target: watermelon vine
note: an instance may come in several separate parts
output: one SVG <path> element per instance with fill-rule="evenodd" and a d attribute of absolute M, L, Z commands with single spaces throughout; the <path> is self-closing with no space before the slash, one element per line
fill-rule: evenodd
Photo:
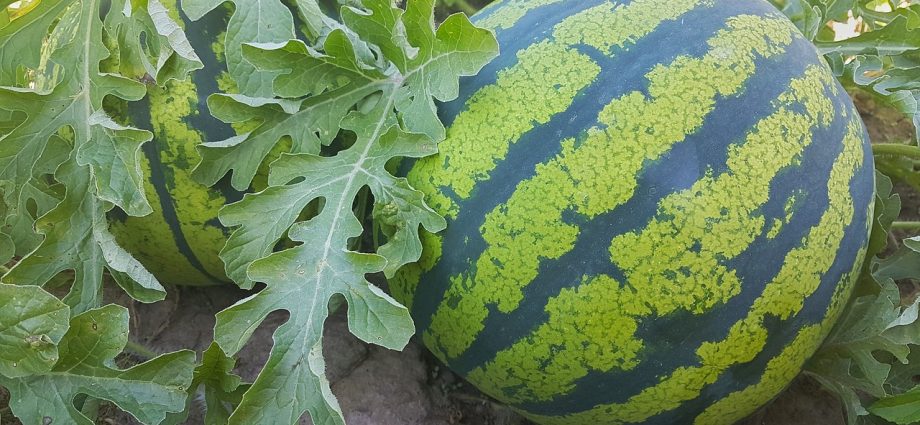
<path fill-rule="evenodd" d="M 266 365 L 231 417 L 230 423 L 258 423 L 286 417 L 293 422 L 307 410 L 317 423 L 343 423 L 342 413 L 328 387 L 321 352 L 322 325 L 329 313 L 329 300 L 341 296 L 347 301 L 349 329 L 364 341 L 395 349 L 402 349 L 415 330 L 406 309 L 364 278 L 366 274 L 393 270 L 420 257 L 419 225 L 436 232 L 444 227 L 442 219 L 423 203 L 421 194 L 385 168 L 393 158 L 428 156 L 436 151 L 434 142 L 444 137 L 444 130 L 435 113 L 434 99 L 445 101 L 457 97 L 458 76 L 475 74 L 498 50 L 491 33 L 474 27 L 464 15 L 451 15 L 435 32 L 432 0 L 410 0 L 404 11 L 385 0 L 364 0 L 365 10 L 348 7 L 340 9 L 344 25 L 331 30 L 323 38 L 319 54 L 301 40 L 254 44 L 247 38 L 242 49 L 245 59 L 269 79 L 275 99 L 264 100 L 237 94 L 213 98 L 212 110 L 218 118 L 260 122 L 258 130 L 233 140 L 206 144 L 203 161 L 196 170 L 206 183 L 212 184 L 232 170 L 235 188 L 248 188 L 260 163 L 283 134 L 293 136 L 295 148 L 271 163 L 267 188 L 221 210 L 220 221 L 234 230 L 221 253 L 229 276 L 245 288 L 262 281 L 268 286 L 257 294 L 217 314 L 215 340 L 229 356 L 237 353 L 268 314 L 278 309 L 287 310 L 292 316 L 274 334 L 274 345 Z M 363 229 L 352 208 L 361 188 L 368 187 L 376 200 L 375 211 L 397 225 L 375 255 L 350 251 L 347 240 L 361 235 Z M 355 133 L 356 142 L 333 156 L 319 156 L 320 149 L 339 133 L 339 128 Z M 324 206 L 309 220 L 298 219 L 312 201 L 322 198 Z M 272 248 L 285 235 L 298 246 L 271 255 Z M 195 8 L 198 2 L 188 2 L 186 8 Z"/>

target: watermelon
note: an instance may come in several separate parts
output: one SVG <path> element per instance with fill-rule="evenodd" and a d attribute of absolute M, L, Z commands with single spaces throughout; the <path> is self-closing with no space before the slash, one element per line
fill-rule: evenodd
<path fill-rule="evenodd" d="M 220 141 L 236 135 L 237 130 L 209 115 L 206 101 L 212 93 L 235 92 L 236 88 L 227 70 L 222 40 L 229 16 L 228 9 L 221 8 L 192 23 L 173 1 L 164 2 L 173 19 L 183 24 L 190 42 L 204 64 L 204 68 L 192 73 L 189 79 L 169 82 L 163 87 L 148 85 L 148 96 L 141 101 L 131 104 L 126 111 L 127 118 L 134 126 L 152 130 L 155 138 L 142 146 L 143 158 L 142 167 L 146 177 L 145 190 L 154 212 L 144 217 L 129 217 L 116 212 L 110 216 L 111 228 L 120 243 L 163 283 L 183 285 L 211 285 L 229 282 L 218 254 L 230 233 L 218 221 L 218 211 L 224 205 L 240 199 L 242 194 L 223 181 L 211 189 L 192 179 L 192 171 L 201 159 L 196 147 L 204 142 Z"/>
<path fill-rule="evenodd" d="M 445 364 L 484 391 L 539 424 L 730 424 L 750 414 L 786 388 L 828 333 L 852 291 L 867 245 L 874 191 L 874 171 L 866 131 L 852 103 L 816 50 L 783 15 L 764 0 L 582 0 L 504 0 L 480 12 L 473 21 L 495 31 L 503 53 L 477 76 L 462 80 L 460 98 L 440 108 L 448 133 L 438 155 L 417 161 L 407 173 L 408 179 L 448 221 L 447 231 L 423 235 L 424 255 L 390 281 L 395 297 L 410 308 L 423 342 Z"/>

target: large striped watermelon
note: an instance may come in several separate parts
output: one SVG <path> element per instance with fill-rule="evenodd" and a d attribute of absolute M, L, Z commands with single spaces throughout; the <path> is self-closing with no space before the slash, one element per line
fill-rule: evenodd
<path fill-rule="evenodd" d="M 874 175 L 866 133 L 853 105 L 814 48 L 787 19 L 764 0 L 505 0 L 478 14 L 476 23 L 496 30 L 503 54 L 479 75 L 463 81 L 460 99 L 441 108 L 449 131 L 438 155 L 415 163 L 408 179 L 450 223 L 445 233 L 424 235 L 425 255 L 391 281 L 397 298 L 409 305 L 425 344 L 444 362 L 483 390 L 541 424 L 728 424 L 746 416 L 775 396 L 790 382 L 829 331 L 850 293 L 868 238 Z"/>
<path fill-rule="evenodd" d="M 217 218 L 219 209 L 225 204 L 239 199 L 241 195 L 225 183 L 209 188 L 193 180 L 191 174 L 200 157 L 196 149 L 202 142 L 223 140 L 235 135 L 234 128 L 209 115 L 206 100 L 213 93 L 235 91 L 233 80 L 227 72 L 222 41 L 229 14 L 227 9 L 220 8 L 197 22 L 190 22 L 177 5 L 175 0 L 163 2 L 176 21 L 184 24 L 189 39 L 205 68 L 192 73 L 189 80 L 169 82 L 163 89 L 150 85 L 148 96 L 142 101 L 131 105 L 127 113 L 132 124 L 154 131 L 154 140 L 143 145 L 143 168 L 147 179 L 145 189 L 154 212 L 146 217 L 113 216 L 112 229 L 120 242 L 163 282 L 172 284 L 195 285 L 215 284 L 228 281 L 218 254 L 226 242 L 227 232 Z"/>

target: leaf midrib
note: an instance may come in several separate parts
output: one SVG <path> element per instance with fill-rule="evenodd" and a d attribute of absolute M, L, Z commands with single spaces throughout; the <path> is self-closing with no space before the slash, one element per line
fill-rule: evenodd
<path fill-rule="evenodd" d="M 338 203 L 324 245 L 324 250 L 319 263 L 323 265 L 318 271 L 315 278 L 316 284 L 311 298 L 308 318 L 303 328 L 306 332 L 310 332 L 313 320 L 319 315 L 315 314 L 319 300 L 319 293 L 323 286 L 323 275 L 330 267 L 328 263 L 329 256 L 332 249 L 332 240 L 338 229 L 338 223 L 343 214 L 345 202 L 357 176 L 378 138 L 388 115 L 392 109 L 398 89 L 390 90 L 382 117 L 377 122 L 376 126 L 364 149 L 348 175 L 346 184 Z M 311 350 L 306 345 L 308 338 L 303 338 L 304 345 L 300 351 L 302 362 Z M 349 208 L 344 214 L 352 213 Z M 324 301 L 329 302 L 324 297 Z"/>
<path fill-rule="evenodd" d="M 356 177 L 363 167 L 373 146 L 379 141 L 380 133 L 386 120 L 386 116 L 391 113 L 395 103 L 396 95 L 404 82 L 417 72 L 423 70 L 426 66 L 439 59 L 449 55 L 449 53 L 444 53 L 431 57 L 416 68 L 402 76 L 397 75 L 390 79 L 393 83 L 393 87 L 389 92 L 385 106 L 382 110 L 382 116 L 378 119 L 374 130 L 362 152 L 353 166 L 351 171 L 348 175 L 347 180 L 333 217 L 324 245 L 324 250 L 318 264 L 326 264 L 318 270 L 315 278 L 316 284 L 311 298 L 308 318 L 303 329 L 308 332 L 311 328 L 313 320 L 318 315 L 312 314 L 316 310 L 323 279 L 324 272 L 329 269 L 328 262 L 330 252 L 332 248 L 332 240 L 338 229 L 338 223 L 343 214 L 344 204 L 353 185 Z M 309 352 L 309 347 L 303 346 L 300 351 L 302 360 Z M 350 208 L 346 213 L 350 213 Z"/>

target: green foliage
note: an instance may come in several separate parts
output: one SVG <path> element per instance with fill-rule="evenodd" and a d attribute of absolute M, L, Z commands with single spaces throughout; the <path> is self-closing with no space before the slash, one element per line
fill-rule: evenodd
<path fill-rule="evenodd" d="M 114 369 L 110 365 L 115 356 L 123 350 L 128 340 L 128 311 L 123 307 L 110 305 L 82 313 L 73 317 L 66 332 L 57 345 L 59 356 L 55 365 L 47 372 L 15 377 L 0 375 L 0 383 L 11 392 L 10 408 L 19 419 L 28 424 L 51 423 L 93 424 L 95 420 L 87 417 L 74 405 L 76 397 L 80 394 L 111 401 L 144 423 L 160 423 L 168 413 L 182 410 L 194 363 L 194 353 L 188 350 L 164 355 L 126 370 Z M 48 345 L 54 343 L 49 337 Z"/>
<path fill-rule="evenodd" d="M 880 400 L 872 405 L 869 409 L 875 415 L 891 422 L 899 424 L 911 424 L 916 423 L 917 418 L 920 417 L 920 391 L 914 391 Z"/>
<path fill-rule="evenodd" d="M 166 16 L 165 9 L 158 1 L 22 1 L 19 9 L 10 9 L 5 1 L 0 19 L 0 220 L 0 259 L 4 264 L 16 255 L 14 265 L 0 279 L 0 324 L 4 354 L 0 366 L 0 383 L 10 391 L 12 412 L 26 423 L 94 423 L 73 405 L 100 399 L 110 400 L 145 423 L 159 423 L 167 412 L 181 410 L 194 361 L 191 351 L 168 354 L 124 371 L 108 366 L 127 343 L 128 311 L 116 306 L 101 307 L 103 274 L 106 269 L 132 298 L 148 303 L 164 298 L 165 290 L 135 259 L 116 244 L 104 216 L 114 205 L 135 216 L 151 211 L 143 192 L 138 149 L 151 133 L 114 122 L 103 108 L 104 97 L 135 100 L 144 96 L 147 87 L 137 79 L 147 74 L 161 82 L 183 76 L 201 65 L 176 24 Z M 70 289 L 62 302 L 42 289 L 72 275 Z"/>
<path fill-rule="evenodd" d="M 15 378 L 48 372 L 58 360 L 58 346 L 68 327 L 69 312 L 67 306 L 53 296 L 37 287 L 23 286 L 0 285 L 0 375 Z"/>
<path fill-rule="evenodd" d="M 911 424 L 920 420 L 920 411 L 917 404 L 920 390 L 915 379 L 920 373 L 920 321 L 918 317 L 919 298 L 904 305 L 894 281 L 920 278 L 920 237 L 912 237 L 902 241 L 898 250 L 882 259 L 876 258 L 868 266 L 873 281 L 882 283 L 881 294 L 858 297 L 848 310 L 846 319 L 839 323 L 833 335 L 813 364 L 828 363 L 826 357 L 836 350 L 841 354 L 836 360 L 837 370 L 829 374 L 816 368 L 823 383 L 830 377 L 841 380 L 836 386 L 837 393 L 846 394 L 844 401 L 851 423 L 856 423 L 859 416 L 871 413 L 894 423 Z M 866 409 L 860 395 L 868 395 L 872 404 Z M 848 334 L 862 341 L 848 340 L 840 334 Z"/>
<path fill-rule="evenodd" d="M 237 362 L 224 353 L 216 343 L 212 343 L 210 347 L 202 353 L 201 363 L 195 368 L 192 381 L 186 399 L 186 409 L 182 412 L 169 415 L 161 425 L 185 424 L 190 411 L 199 391 L 203 391 L 206 410 L 204 421 L 205 425 L 213 425 L 226 424 L 230 415 L 227 406 L 235 406 L 239 404 L 243 394 L 250 386 L 243 384 L 240 377 L 231 373 Z"/>
<path fill-rule="evenodd" d="M 400 350 L 415 331 L 407 310 L 366 279 L 365 275 L 384 271 L 388 274 L 420 257 L 419 225 L 433 232 L 443 229 L 445 221 L 424 204 L 421 194 L 385 168 L 392 159 L 421 157 L 436 153 L 435 142 L 444 137 L 444 129 L 436 115 L 434 99 L 446 101 L 457 97 L 459 76 L 474 74 L 497 53 L 496 41 L 488 31 L 476 29 L 464 15 L 451 15 L 435 31 L 432 0 L 409 0 L 404 11 L 386 0 L 365 0 L 363 9 L 345 6 L 341 10 L 342 25 L 329 26 L 330 18 L 314 20 L 308 32 L 321 35 L 313 47 L 304 41 L 259 38 L 253 33 L 228 31 L 227 46 L 240 45 L 245 65 L 233 66 L 235 59 L 228 57 L 230 72 L 241 84 L 243 95 L 213 95 L 208 102 L 214 116 L 225 121 L 252 123 L 255 130 L 231 140 L 207 143 L 202 148 L 203 160 L 195 170 L 197 177 L 210 185 L 232 171 L 232 185 L 245 190 L 272 149 L 286 136 L 293 141 L 291 150 L 271 164 L 267 188 L 221 210 L 220 221 L 234 231 L 221 253 L 228 275 L 245 288 L 262 281 L 268 286 L 256 295 L 217 314 L 215 341 L 231 356 L 239 351 L 269 312 L 282 309 L 291 313 L 290 319 L 276 331 L 270 359 L 229 419 L 231 423 L 295 422 L 307 410 L 316 423 L 345 423 L 326 378 L 321 343 L 322 329 L 332 299 L 341 296 L 348 302 L 349 329 L 364 341 Z M 360 236 L 364 230 L 352 207 L 360 191 L 367 186 L 373 195 L 378 216 L 387 211 L 386 243 L 373 254 L 349 251 L 349 240 Z M 322 147 L 330 145 L 343 130 L 355 136 L 354 143 L 332 156 L 319 155 Z M 237 10 L 229 25 L 232 29 L 237 16 L 284 14 L 268 2 L 244 6 L 258 11 Z M 189 1 L 184 4 L 190 16 L 200 16 L 216 3 Z M 272 254 L 273 248 L 285 236 L 297 246 Z M 323 206 L 313 217 L 303 218 L 309 204 L 320 199 Z M 320 10 L 314 2 L 299 2 L 300 10 Z M 273 21 L 287 27 L 291 17 L 277 15 Z M 275 28 L 283 39 L 289 29 Z M 276 98 L 262 98 L 268 89 Z"/>
<path fill-rule="evenodd" d="M 115 121 L 105 108 L 144 98 L 147 84 L 182 78 L 202 65 L 179 26 L 159 0 L 36 0 L 0 3 L 0 260 L 13 266 L 2 276 L 0 315 L 0 383 L 13 394 L 12 412 L 26 422 L 90 423 L 89 408 L 98 398 L 112 401 L 144 423 L 182 423 L 201 390 L 207 407 L 206 423 L 292 423 L 308 411 L 317 423 L 344 423 L 341 412 L 325 378 L 320 335 L 331 304 L 348 301 L 349 328 L 364 341 L 401 349 L 415 330 L 406 309 L 364 278 L 367 273 L 391 273 L 420 256 L 419 227 L 438 232 L 445 221 L 424 204 L 422 195 L 386 169 L 390 161 L 433 154 L 445 131 L 436 114 L 435 100 L 448 101 L 457 96 L 459 76 L 473 75 L 498 52 L 495 38 L 460 15 L 448 17 L 436 30 L 433 0 L 410 1 L 403 10 L 387 0 L 345 1 L 293 1 L 303 26 L 295 32 L 293 10 L 280 1 L 237 1 L 225 37 L 228 69 L 241 93 L 214 95 L 208 103 L 214 116 L 227 122 L 244 123 L 253 130 L 234 139 L 202 145 L 203 160 L 194 175 L 211 184 L 232 171 L 232 185 L 245 191 L 275 146 L 292 140 L 291 149 L 269 167 L 268 188 L 224 209 L 220 218 L 235 231 L 222 253 L 230 276 L 245 288 L 264 281 L 267 289 L 219 314 L 214 344 L 204 353 L 197 369 L 190 352 L 169 353 L 127 370 L 111 369 L 110 362 L 127 344 L 127 311 L 115 306 L 101 307 L 103 275 L 108 274 L 132 297 L 145 303 L 160 300 L 166 293 L 153 275 L 118 244 L 108 230 L 107 213 L 115 207 L 134 217 L 153 211 L 144 193 L 139 149 L 153 134 Z M 233 358 L 268 312 L 281 309 L 291 312 L 291 320 L 277 331 L 269 363 L 251 386 L 232 374 Z M 375 213 L 385 243 L 373 253 L 350 251 L 365 228 L 351 207 L 372 193 Z M 196 20 L 224 2 L 213 0 L 187 0 L 182 3 L 187 15 Z M 53 286 L 70 280 L 70 289 L 61 301 L 40 288 Z M 354 142 L 331 155 L 320 150 L 350 137 Z M 271 255 L 276 243 L 286 237 L 293 248 Z M 260 219 L 276 213 L 272 224 Z M 306 209 L 315 199 L 322 207 Z"/>
<path fill-rule="evenodd" d="M 920 4 L 915 0 L 908 1 L 908 7 L 901 7 L 901 0 L 770 0 L 787 15 L 827 58 L 838 78 L 846 87 L 864 91 L 912 117 L 915 125 L 920 133 L 920 54 Z M 835 34 L 828 24 L 846 22 L 851 17 L 861 19 L 863 32 L 857 36 L 842 40 L 835 40 Z"/>
<path fill-rule="evenodd" d="M 159 1 L 89 0 L 74 2 L 47 0 L 37 3 L 32 10 L 0 28 L 0 109 L 16 124 L 0 135 L 0 184 L 3 188 L 0 224 L 6 262 L 13 253 L 22 257 L 3 279 L 6 284 L 44 285 L 63 271 L 73 271 L 76 277 L 65 302 L 77 313 L 100 306 L 103 269 L 109 269 L 130 294 L 147 303 L 164 297 L 163 287 L 140 264 L 115 244 L 105 221 L 105 213 L 115 205 L 131 215 L 143 215 L 152 211 L 143 192 L 139 145 L 151 138 L 149 131 L 127 127 L 114 122 L 102 107 L 106 96 L 135 101 L 145 96 L 146 86 L 136 78 L 150 74 L 161 81 L 182 77 L 190 70 L 202 66 L 175 23 L 169 19 Z"/>

